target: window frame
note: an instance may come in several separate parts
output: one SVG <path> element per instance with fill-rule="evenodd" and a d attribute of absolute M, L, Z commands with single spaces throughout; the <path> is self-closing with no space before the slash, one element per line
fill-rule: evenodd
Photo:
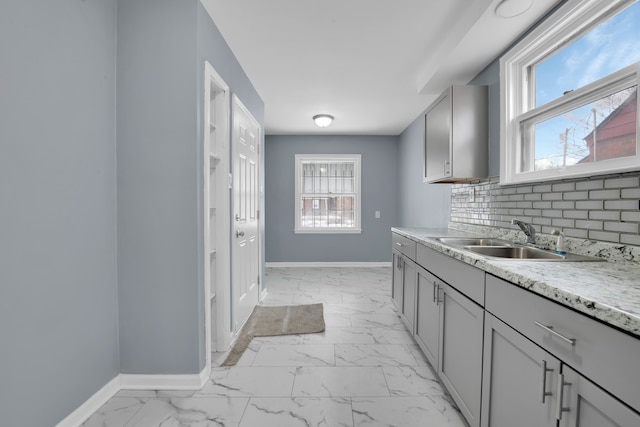
<path fill-rule="evenodd" d="M 359 234 L 362 232 L 361 225 L 361 154 L 295 154 L 295 223 L 294 234 Z M 316 227 L 312 228 L 308 227 L 303 227 L 301 221 L 301 209 L 302 165 L 304 161 L 323 162 L 329 163 L 336 162 L 354 162 L 354 180 L 355 194 L 354 227 Z"/>
<path fill-rule="evenodd" d="M 640 86 L 640 63 L 633 64 L 540 106 L 535 108 L 534 76 L 530 74 L 530 68 L 552 53 L 560 46 L 580 36 L 637 0 L 614 0 L 606 4 L 597 0 L 570 0 L 519 42 L 500 59 L 500 119 L 500 184 L 504 185 L 553 180 L 636 170 L 640 168 L 640 148 L 637 143 L 640 132 L 640 120 L 636 114 L 636 155 L 570 166 L 540 170 L 521 171 L 525 154 L 530 155 L 535 142 L 521 130 L 525 121 L 536 119 L 542 120 L 560 115 L 564 112 L 596 100 L 630 86 Z"/>

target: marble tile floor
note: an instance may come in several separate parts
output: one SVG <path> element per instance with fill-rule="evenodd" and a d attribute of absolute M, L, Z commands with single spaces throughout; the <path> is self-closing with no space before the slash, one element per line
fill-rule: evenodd
<path fill-rule="evenodd" d="M 271 427 L 334 427 L 387 426 L 410 427 L 467 426 L 436 377 L 423 355 L 401 322 L 391 301 L 391 268 L 267 268 L 268 296 L 262 304 L 283 305 L 323 302 L 326 332 L 318 334 L 255 338 L 236 366 L 226 368 L 214 367 L 209 381 L 200 391 L 120 391 L 82 425 L 86 427 L 180 426 Z M 215 364 L 224 360 L 224 353 L 214 353 Z"/>

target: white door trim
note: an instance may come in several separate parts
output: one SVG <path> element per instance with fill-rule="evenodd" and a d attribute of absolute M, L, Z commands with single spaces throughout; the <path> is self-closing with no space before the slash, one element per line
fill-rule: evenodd
<path fill-rule="evenodd" d="M 203 229 L 204 237 L 203 258 L 204 262 L 203 277 L 205 312 L 205 337 L 206 367 L 211 368 L 211 351 L 224 351 L 229 348 L 231 341 L 231 304 L 229 284 L 230 280 L 230 226 L 229 222 L 230 198 L 228 178 L 230 166 L 230 91 L 228 86 L 209 62 L 205 60 L 203 120 L 204 124 L 203 167 L 204 182 L 203 191 L 204 225 Z M 210 178 L 211 162 L 216 162 L 214 189 L 210 185 Z M 215 257 L 215 283 L 212 287 L 211 256 Z M 211 220 L 211 207 L 215 207 L 215 225 Z M 211 93 L 215 88 L 221 92 L 216 97 Z M 212 303 L 211 289 L 215 290 L 215 299 Z M 215 314 L 212 320 L 212 304 L 215 310 Z M 215 348 L 211 345 L 215 334 Z M 213 195 L 216 200 L 210 200 Z M 216 253 L 211 255 L 214 248 Z M 212 112 L 212 98 L 214 103 Z M 215 242 L 210 241 L 215 237 Z"/>

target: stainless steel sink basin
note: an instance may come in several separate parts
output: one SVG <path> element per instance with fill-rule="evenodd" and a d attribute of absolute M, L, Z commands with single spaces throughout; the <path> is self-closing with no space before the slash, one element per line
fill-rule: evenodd
<path fill-rule="evenodd" d="M 483 246 L 466 246 L 465 250 L 484 256 L 488 258 L 497 259 L 525 260 L 532 261 L 604 261 L 604 259 L 573 254 L 559 254 L 545 250 L 524 246 L 503 246 L 499 247 Z"/>
<path fill-rule="evenodd" d="M 489 238 L 479 238 L 457 237 L 442 237 L 434 239 L 445 245 L 460 246 L 508 246 L 512 244 L 507 241 L 499 239 Z"/>

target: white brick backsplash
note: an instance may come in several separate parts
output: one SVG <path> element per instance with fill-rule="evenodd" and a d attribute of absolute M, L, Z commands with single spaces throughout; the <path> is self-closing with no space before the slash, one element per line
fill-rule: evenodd
<path fill-rule="evenodd" d="M 516 217 L 533 224 L 538 232 L 543 234 L 548 233 L 554 228 L 560 228 L 569 237 L 595 240 L 632 245 L 640 245 L 640 172 L 592 179 L 586 178 L 565 181 L 504 187 L 499 186 L 498 177 L 478 182 L 451 185 L 451 221 L 456 222 L 514 229 L 510 219 Z M 475 189 L 475 202 L 469 202 L 468 198 L 469 187 Z"/>
<path fill-rule="evenodd" d="M 604 241 L 609 242 L 619 242 L 619 234 L 617 233 L 598 231 L 596 231 L 592 230 L 588 232 L 588 238 L 594 240 Z"/>
<path fill-rule="evenodd" d="M 562 200 L 562 193 L 560 192 L 558 193 L 543 193 L 542 196 L 542 200 Z"/>
<path fill-rule="evenodd" d="M 549 226 L 552 224 L 552 220 L 551 218 L 547 218 L 537 217 L 532 219 L 532 224 L 537 225 Z"/>
<path fill-rule="evenodd" d="M 535 209 L 551 209 L 552 207 L 552 202 L 550 201 L 543 201 L 539 202 L 533 202 L 532 207 Z"/>
<path fill-rule="evenodd" d="M 603 228 L 603 222 L 601 221 L 587 220 L 576 220 L 575 223 L 575 227 L 577 228 L 593 230 L 602 230 Z"/>
<path fill-rule="evenodd" d="M 588 190 L 603 189 L 604 187 L 604 181 L 602 180 L 589 180 L 587 181 L 577 182 L 576 185 L 576 190 Z"/>
<path fill-rule="evenodd" d="M 620 211 L 590 211 L 589 214 L 589 219 L 596 220 L 619 221 L 620 219 Z"/>
<path fill-rule="evenodd" d="M 564 218 L 581 219 L 589 219 L 589 211 L 581 210 L 565 210 L 563 214 Z"/>
<path fill-rule="evenodd" d="M 552 208 L 555 209 L 561 209 L 566 210 L 575 208 L 575 203 L 572 201 L 554 201 L 552 204 Z"/>
<path fill-rule="evenodd" d="M 544 185 L 537 185 L 533 187 L 533 192 L 536 193 L 547 193 L 552 192 L 552 187 L 550 184 L 546 184 Z"/>
<path fill-rule="evenodd" d="M 606 200 L 613 199 L 617 200 L 620 199 L 620 189 L 612 189 L 610 190 L 595 190 L 589 191 L 589 199 L 594 200 Z"/>
<path fill-rule="evenodd" d="M 576 191 L 574 192 L 567 192 L 563 193 L 563 199 L 566 200 L 584 200 L 589 199 L 589 192 L 585 191 Z"/>
<path fill-rule="evenodd" d="M 638 234 L 640 230 L 638 223 L 630 222 L 604 222 L 604 231 L 612 231 L 616 232 L 627 233 Z"/>
<path fill-rule="evenodd" d="M 640 188 L 632 188 L 630 189 L 622 189 L 621 192 L 621 197 L 624 199 L 629 199 L 631 198 L 640 199 Z"/>
<path fill-rule="evenodd" d="M 563 211 L 561 210 L 556 210 L 550 209 L 552 210 L 543 210 L 542 212 L 542 216 L 545 217 L 549 217 L 562 218 L 563 214 Z"/>
<path fill-rule="evenodd" d="M 574 220 L 570 219 L 556 219 L 554 218 L 551 225 L 555 227 L 564 228 L 574 228 L 575 224 Z"/>
<path fill-rule="evenodd" d="M 622 234 L 620 236 L 620 241 L 619 243 L 630 245 L 640 246 L 640 236 L 636 235 Z"/>
<path fill-rule="evenodd" d="M 516 188 L 516 193 L 524 194 L 527 193 L 531 193 L 533 190 L 534 189 L 530 186 L 522 186 Z"/>
<path fill-rule="evenodd" d="M 573 229 L 567 229 L 563 231 L 567 237 L 571 237 L 578 238 L 587 239 L 588 237 L 588 232 L 587 230 Z"/>
<path fill-rule="evenodd" d="M 620 219 L 623 221 L 632 222 L 640 222 L 640 211 L 635 211 L 637 212 L 622 212 L 620 213 L 621 215 Z"/>
<path fill-rule="evenodd" d="M 610 210 L 638 210 L 638 200 L 608 200 L 610 201 L 605 201 L 604 205 L 605 209 Z"/>
<path fill-rule="evenodd" d="M 604 184 L 605 188 L 619 188 L 636 187 L 640 186 L 639 177 L 635 176 L 636 177 L 613 178 L 605 179 Z"/>
<path fill-rule="evenodd" d="M 552 184 L 552 191 L 555 192 L 562 192 L 571 191 L 575 190 L 575 183 L 573 182 L 564 182 L 566 183 L 562 183 Z"/>
<path fill-rule="evenodd" d="M 576 206 L 575 204 L 576 209 L 595 210 L 603 210 L 604 208 L 604 202 L 602 201 L 576 201 Z"/>

